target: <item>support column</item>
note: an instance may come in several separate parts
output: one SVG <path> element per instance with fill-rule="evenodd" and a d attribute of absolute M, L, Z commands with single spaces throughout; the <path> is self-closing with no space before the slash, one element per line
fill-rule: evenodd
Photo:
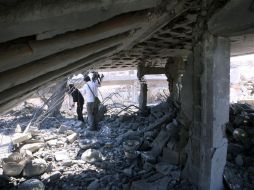
<path fill-rule="evenodd" d="M 184 70 L 184 63 L 182 57 L 175 57 L 173 58 L 169 58 L 165 66 L 165 75 L 166 75 L 169 87 L 170 97 L 174 100 L 179 101 L 180 95 L 180 90 L 178 84 L 180 75 L 183 74 Z"/>
<path fill-rule="evenodd" d="M 218 190 L 223 189 L 223 171 L 226 163 L 227 145 L 227 140 L 225 137 L 225 125 L 228 121 L 229 112 L 229 108 L 230 62 L 230 47 L 228 39 L 221 37 L 217 37 L 205 31 L 202 36 L 201 40 L 194 46 L 193 55 L 193 123 L 191 129 L 191 133 L 189 141 L 188 158 L 186 168 L 187 176 L 192 183 L 198 185 L 199 189 L 206 190 Z"/>
<path fill-rule="evenodd" d="M 139 63 L 137 69 L 137 75 L 140 85 L 139 103 L 139 107 L 141 111 L 141 114 L 145 115 L 147 111 L 147 89 L 148 91 L 146 81 L 144 80 L 145 70 L 144 63 Z"/>
<path fill-rule="evenodd" d="M 139 103 L 139 108 L 141 109 L 141 113 L 144 114 L 146 113 L 147 109 L 147 89 L 148 91 L 146 81 L 140 81 L 140 88 Z"/>

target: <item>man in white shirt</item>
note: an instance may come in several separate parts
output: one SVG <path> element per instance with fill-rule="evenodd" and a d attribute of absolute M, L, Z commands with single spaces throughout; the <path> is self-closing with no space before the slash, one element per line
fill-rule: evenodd
<path fill-rule="evenodd" d="M 96 97 L 98 97 L 98 87 L 100 87 L 101 86 L 99 82 L 97 80 L 95 81 L 91 81 L 90 77 L 88 75 L 84 77 L 85 84 L 82 89 L 82 93 L 83 93 L 87 103 L 88 124 L 89 129 L 92 130 L 97 130 L 98 124 L 98 105 L 94 104 L 95 98 Z"/>

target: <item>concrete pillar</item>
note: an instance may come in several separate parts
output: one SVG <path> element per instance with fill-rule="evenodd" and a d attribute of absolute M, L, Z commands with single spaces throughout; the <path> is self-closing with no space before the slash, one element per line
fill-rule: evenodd
<path fill-rule="evenodd" d="M 184 70 L 184 63 L 182 57 L 175 57 L 173 58 L 169 58 L 165 66 L 165 75 L 166 75 L 169 86 L 170 97 L 174 100 L 179 101 L 180 95 L 180 90 L 178 84 L 180 75 L 183 74 Z"/>
<path fill-rule="evenodd" d="M 227 145 L 227 140 L 225 137 L 225 125 L 228 121 L 229 109 L 229 88 L 230 80 L 229 76 L 230 72 L 230 47 L 228 39 L 221 37 L 214 36 L 208 32 L 204 32 L 200 41 L 194 46 L 193 55 L 193 91 L 191 92 L 193 97 L 193 120 L 192 124 L 188 150 L 188 159 L 185 170 L 187 176 L 192 183 L 198 185 L 199 189 L 206 190 L 218 190 L 223 189 L 223 170 L 226 163 Z"/>
<path fill-rule="evenodd" d="M 146 113 L 147 109 L 147 94 L 148 88 L 147 90 L 147 85 L 146 81 L 140 81 L 140 88 L 139 103 L 139 108 L 141 109 L 141 113 L 144 114 Z"/>
<path fill-rule="evenodd" d="M 193 56 L 191 53 L 188 57 L 187 62 L 185 68 L 185 72 L 183 76 L 183 80 L 182 82 L 183 88 L 181 92 L 181 96 L 180 100 L 181 104 L 181 115 L 182 113 L 186 124 L 191 122 L 193 117 L 192 118 L 193 110 Z"/>

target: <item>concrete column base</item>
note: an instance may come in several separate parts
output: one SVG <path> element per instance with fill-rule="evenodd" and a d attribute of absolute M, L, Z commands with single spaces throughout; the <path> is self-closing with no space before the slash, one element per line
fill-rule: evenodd
<path fill-rule="evenodd" d="M 203 36 L 202 40 L 195 45 L 193 55 L 193 86 L 192 91 L 188 92 L 193 95 L 193 105 L 192 109 L 193 115 L 188 146 L 188 158 L 185 170 L 185 174 L 191 182 L 197 185 L 199 189 L 208 190 L 218 190 L 223 189 L 223 171 L 226 163 L 227 147 L 227 140 L 225 137 L 225 124 L 228 122 L 229 108 L 230 62 L 230 48 L 228 39 L 221 37 L 216 37 L 207 32 Z"/>

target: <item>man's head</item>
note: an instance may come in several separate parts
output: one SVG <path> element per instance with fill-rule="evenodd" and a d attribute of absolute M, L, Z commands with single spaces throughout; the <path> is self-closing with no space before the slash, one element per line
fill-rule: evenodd
<path fill-rule="evenodd" d="M 69 84 L 69 89 L 71 90 L 75 88 L 74 84 Z"/>
<path fill-rule="evenodd" d="M 84 76 L 84 81 L 87 82 L 91 81 L 90 77 L 87 75 Z"/>

